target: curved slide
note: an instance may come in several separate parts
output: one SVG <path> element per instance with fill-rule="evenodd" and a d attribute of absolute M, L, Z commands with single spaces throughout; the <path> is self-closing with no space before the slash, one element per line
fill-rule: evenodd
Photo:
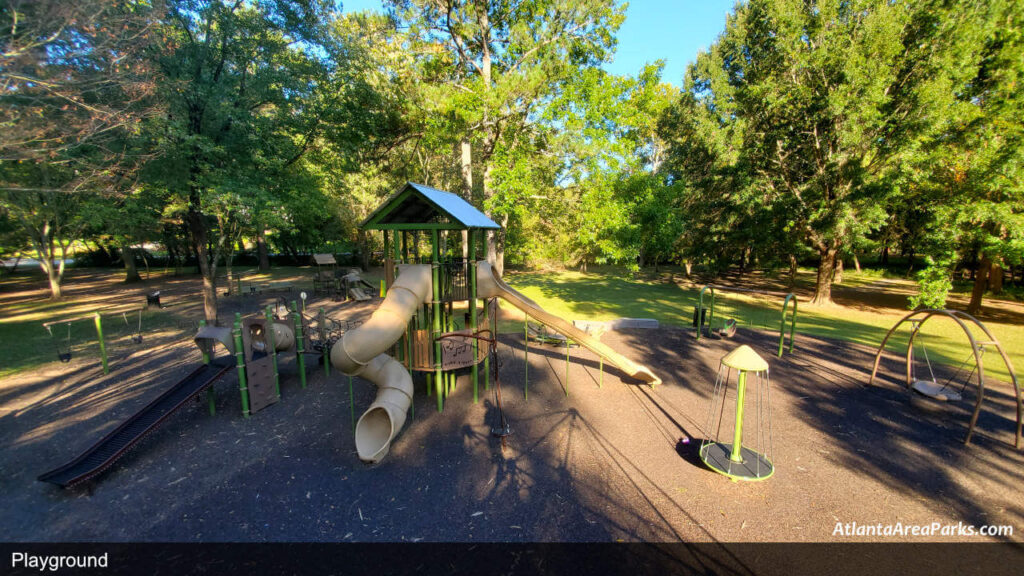
<path fill-rule="evenodd" d="M 407 325 L 421 304 L 430 302 L 432 295 L 431 267 L 427 265 L 400 265 L 398 275 L 383 301 L 368 321 L 353 330 L 346 332 L 341 340 L 333 346 L 330 354 L 332 364 L 347 375 L 361 377 L 374 383 L 378 388 L 377 396 L 369 408 L 358 420 L 355 431 L 356 448 L 360 459 L 367 462 L 380 462 L 388 453 L 391 442 L 404 425 L 413 394 L 413 381 L 405 367 L 383 352 L 405 334 Z"/>
<path fill-rule="evenodd" d="M 481 261 L 477 265 L 477 293 L 480 298 L 500 297 L 528 315 L 576 342 L 612 363 L 631 377 L 649 383 L 653 386 L 661 383 L 661 379 L 656 376 L 648 369 L 619 354 L 592 336 L 561 318 L 545 311 L 533 301 L 507 285 L 493 270 L 489 263 Z"/>

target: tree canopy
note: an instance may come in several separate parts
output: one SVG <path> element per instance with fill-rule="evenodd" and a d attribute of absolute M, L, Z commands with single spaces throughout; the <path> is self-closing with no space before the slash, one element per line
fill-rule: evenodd
<path fill-rule="evenodd" d="M 976 285 L 970 308 L 977 309 L 991 276 L 1024 264 L 1024 207 L 1020 81 L 1024 75 L 1021 10 L 1012 0 L 890 2 L 883 0 L 748 0 L 737 3 L 718 39 L 690 65 L 681 90 L 663 81 L 660 61 L 623 76 L 602 69 L 613 55 L 626 6 L 617 0 L 386 0 L 384 13 L 346 13 L 331 0 L 13 0 L 0 7 L 0 211 L 8 244 L 34 249 L 59 298 L 65 252 L 77 239 L 120 250 L 129 280 L 136 276 L 134 253 L 145 243 L 161 243 L 176 260 L 194 259 L 203 275 L 206 317 L 215 323 L 217 271 L 249 242 L 267 267 L 270 247 L 293 256 L 338 244 L 367 256 L 374 241 L 355 225 L 403 181 L 410 180 L 458 192 L 503 225 L 487 244 L 495 266 L 622 264 L 632 269 L 669 262 L 701 266 L 707 273 L 816 264 L 815 302 L 828 303 L 843 260 L 877 250 L 884 262 L 891 250 L 926 258 L 921 303 L 942 301 L 956 270 L 970 269 Z"/>

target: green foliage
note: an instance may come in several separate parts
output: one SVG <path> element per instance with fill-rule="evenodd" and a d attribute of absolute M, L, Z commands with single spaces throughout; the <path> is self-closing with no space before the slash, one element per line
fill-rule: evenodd
<path fill-rule="evenodd" d="M 922 308 L 941 309 L 945 308 L 947 297 L 953 286 L 951 275 L 952 260 L 938 261 L 931 257 L 926 257 L 927 267 L 917 273 L 918 285 L 919 290 L 917 294 L 909 297 L 909 303 L 908 307 L 912 310 Z"/>
<path fill-rule="evenodd" d="M 950 154 L 951 129 L 966 120 L 969 126 L 984 118 L 984 101 L 978 90 L 987 76 L 985 58 L 977 60 L 986 28 L 1009 16 L 994 7 L 987 13 L 984 3 L 954 6 L 941 2 L 754 0 L 738 5 L 720 38 L 688 70 L 683 97 L 662 121 L 662 133 L 672 146 L 667 167 L 670 179 L 684 182 L 684 249 L 690 256 L 715 260 L 745 252 L 759 259 L 770 259 L 772 254 L 799 254 L 804 248 L 817 252 L 826 271 L 839 253 L 864 245 L 875 230 L 911 221 L 890 219 L 891 212 L 921 204 L 912 199 L 924 185 L 907 167 L 920 164 L 918 175 L 940 166 L 929 147 Z M 819 274 L 816 300 L 828 300 L 831 274 Z M 907 209 L 907 217 L 919 217 L 919 212 Z M 1003 152 L 1017 155 L 1016 144 Z M 922 235 L 908 242 L 924 242 Z"/>

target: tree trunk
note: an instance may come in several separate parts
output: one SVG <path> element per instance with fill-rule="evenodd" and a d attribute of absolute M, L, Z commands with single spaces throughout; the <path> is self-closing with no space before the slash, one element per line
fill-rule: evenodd
<path fill-rule="evenodd" d="M 883 247 L 880 259 L 880 264 L 887 265 L 889 262 L 889 247 L 887 243 Z"/>
<path fill-rule="evenodd" d="M 197 262 L 203 282 L 202 290 L 204 309 L 204 316 L 207 323 L 212 326 L 218 325 L 217 317 L 216 270 L 216 262 L 211 262 L 209 258 L 208 235 L 203 215 L 198 208 L 199 202 L 197 193 L 192 193 L 186 219 L 192 239 L 192 248 L 196 254 Z"/>
<path fill-rule="evenodd" d="M 691 275 L 692 271 L 692 261 L 688 259 L 687 259 L 683 262 L 686 276 L 688 279 Z"/>
<path fill-rule="evenodd" d="M 843 281 L 844 263 L 842 258 L 837 258 L 836 263 L 833 282 L 840 285 Z"/>
<path fill-rule="evenodd" d="M 989 275 L 992 263 L 988 256 L 983 254 L 977 265 L 971 297 L 967 310 L 967 314 L 976 315 L 980 312 L 983 295 L 987 288 Z"/>
<path fill-rule="evenodd" d="M 264 231 L 262 229 L 257 233 L 256 240 L 259 262 L 258 260 L 258 271 L 263 272 L 268 272 L 270 269 L 270 263 L 268 250 L 266 244 Z"/>
<path fill-rule="evenodd" d="M 33 228 L 23 221 L 23 225 L 29 234 L 33 247 L 36 252 L 39 264 L 47 276 L 51 292 L 50 299 L 57 300 L 62 298 L 62 289 L 61 285 L 63 268 L 63 261 L 59 272 L 54 263 L 55 252 L 50 223 L 44 224 L 42 228 Z"/>
<path fill-rule="evenodd" d="M 141 281 L 135 262 L 135 249 L 126 243 L 121 246 L 122 258 L 124 262 L 126 276 L 124 282 L 127 283 L 133 283 Z"/>
<path fill-rule="evenodd" d="M 990 275 L 989 286 L 993 295 L 999 295 L 1002 291 L 1004 279 L 1004 274 L 1002 266 L 997 263 L 993 263 L 990 270 Z"/>
<path fill-rule="evenodd" d="M 852 255 L 853 262 L 855 266 L 855 269 L 858 274 L 861 272 L 861 266 L 858 258 L 855 252 Z"/>
<path fill-rule="evenodd" d="M 460 143 L 461 155 L 462 197 L 472 205 L 472 190 L 473 186 L 472 169 L 472 150 L 470 141 L 468 135 L 465 135 Z M 463 230 L 462 234 L 463 258 L 467 261 L 469 260 L 468 245 L 468 231 Z"/>
<path fill-rule="evenodd" d="M 51 292 L 50 300 L 58 300 L 62 298 L 62 289 L 60 276 L 55 266 L 54 266 L 52 258 L 40 258 L 40 265 L 47 274 L 49 284 Z"/>
<path fill-rule="evenodd" d="M 499 276 L 503 275 L 504 263 L 504 249 L 508 216 L 503 214 L 499 219 L 498 224 L 502 227 L 498 230 L 492 230 L 488 240 L 488 254 L 487 258 Z"/>
<path fill-rule="evenodd" d="M 227 248 L 224 257 L 226 276 L 226 295 L 232 295 L 232 286 L 236 286 L 233 280 L 233 260 L 235 253 L 235 243 L 230 241 L 226 243 Z"/>
<path fill-rule="evenodd" d="M 365 231 L 360 228 L 357 233 L 357 249 L 359 253 L 359 264 L 363 272 L 369 271 L 370 259 L 369 248 Z"/>
<path fill-rule="evenodd" d="M 487 243 L 487 260 L 492 266 L 500 277 L 503 273 L 505 228 L 508 221 L 507 215 L 502 215 L 497 223 L 501 226 L 501 230 L 492 230 L 488 236 Z M 491 172 L 491 168 L 488 163 L 484 168 L 483 184 L 485 196 L 489 199 L 493 194 Z M 486 215 L 493 220 L 495 215 L 489 212 Z"/>
<path fill-rule="evenodd" d="M 818 266 L 815 293 L 810 303 L 820 305 L 827 305 L 832 304 L 831 293 L 831 286 L 836 264 L 837 256 L 837 247 L 833 245 L 820 250 L 820 261 Z"/>
<path fill-rule="evenodd" d="M 792 290 L 795 286 L 798 269 L 798 261 L 795 255 L 791 254 L 789 256 L 789 289 Z"/>

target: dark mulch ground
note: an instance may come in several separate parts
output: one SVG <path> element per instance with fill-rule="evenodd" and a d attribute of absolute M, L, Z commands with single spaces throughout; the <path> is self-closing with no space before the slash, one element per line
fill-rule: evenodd
<path fill-rule="evenodd" d="M 529 359 L 529 400 L 524 399 L 522 335 L 504 335 L 499 349 L 505 413 L 514 431 L 504 452 L 489 432 L 498 417 L 492 392 L 481 392 L 481 402 L 473 405 L 468 376 L 461 377 L 456 395 L 440 415 L 420 379 L 412 417 L 385 461 L 371 468 L 360 463 L 353 448 L 347 378 L 310 366 L 308 388 L 300 389 L 292 360 L 282 366 L 282 401 L 243 420 L 233 372 L 216 385 L 218 414 L 210 416 L 203 401 L 184 409 L 98 480 L 67 492 L 35 480 L 36 476 L 67 461 L 186 374 L 200 361 L 198 351 L 180 334 L 153 335 L 146 341 L 163 347 L 118 356 L 106 378 L 89 359 L 52 364 L 40 373 L 7 382 L 0 396 L 0 433 L 7 444 L 0 458 L 0 541 L 831 541 L 837 523 L 1013 525 L 1017 542 L 1024 522 L 1019 483 L 1024 455 L 1012 447 L 1014 418 L 1011 388 L 992 386 L 972 445 L 962 443 L 974 397 L 970 386 L 964 402 L 931 413 L 914 408 L 894 380 L 901 368 L 896 358 L 885 361 L 882 386 L 865 388 L 873 350 L 798 336 L 796 354 L 776 360 L 771 336 L 742 330 L 734 340 L 694 340 L 690 330 L 664 329 L 607 332 L 602 340 L 660 374 L 665 384 L 655 389 L 622 380 L 616 368 L 606 366 L 601 388 L 597 358 L 574 347 L 566 383 L 564 349 L 531 345 Z M 763 483 L 735 483 L 707 469 L 696 456 L 720 356 L 742 342 L 754 345 L 771 363 L 775 476 Z M 356 417 L 372 401 L 374 386 L 357 379 L 353 385 Z M 363 317 L 373 305 L 349 306 L 327 302 L 333 317 Z M 252 310 L 274 298 L 224 299 L 225 310 Z M 972 539 L 936 536 L 925 540 Z"/>

